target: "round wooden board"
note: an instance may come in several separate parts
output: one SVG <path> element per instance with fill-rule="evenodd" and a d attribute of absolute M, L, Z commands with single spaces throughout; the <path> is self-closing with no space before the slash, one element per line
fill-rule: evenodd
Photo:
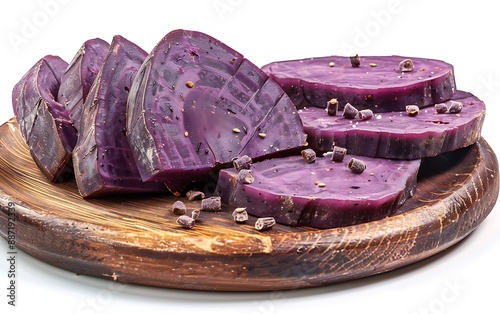
<path fill-rule="evenodd" d="M 497 200 L 499 187 L 497 158 L 483 138 L 473 146 L 423 161 L 418 181 L 417 192 L 394 216 L 367 223 L 332 229 L 293 228 L 280 225 L 262 233 L 254 229 L 255 216 L 247 224 L 236 224 L 231 217 L 232 208 L 226 207 L 219 213 L 203 213 L 194 229 L 188 230 L 180 228 L 175 222 L 176 217 L 170 210 L 175 197 L 164 195 L 149 195 L 112 197 L 92 200 L 82 200 L 74 182 L 52 184 L 46 181 L 33 162 L 21 136 L 15 118 L 0 126 L 0 174 L 1 236 L 7 239 L 9 211 L 15 215 L 15 243 L 18 248 L 47 263 L 76 273 L 100 277 L 121 282 L 163 287 L 202 290 L 247 291 L 303 288 L 330 284 L 385 272 L 416 262 L 444 250 L 467 236 L 487 217 Z M 186 202 L 191 209 L 200 207 L 198 202 Z"/>

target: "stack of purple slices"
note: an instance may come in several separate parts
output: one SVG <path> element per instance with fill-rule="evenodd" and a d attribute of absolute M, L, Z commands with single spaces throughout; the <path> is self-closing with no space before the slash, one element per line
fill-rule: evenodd
<path fill-rule="evenodd" d="M 331 228 L 365 222 L 390 216 L 415 192 L 421 159 L 468 146 L 479 139 L 485 112 L 484 104 L 471 94 L 456 90 L 452 65 L 437 60 L 397 57 L 329 57 L 272 63 L 260 69 L 238 52 L 211 36 L 196 31 L 176 30 L 166 34 L 149 54 L 118 34 L 109 44 L 99 38 L 86 41 L 69 64 L 55 56 L 45 56 L 30 69 L 13 89 L 13 107 L 22 134 L 36 164 L 51 183 L 68 180 L 68 172 L 72 175 L 83 198 L 134 193 L 169 193 L 179 197 L 196 183 L 203 184 L 217 178 L 216 192 L 227 205 L 246 208 L 248 213 L 258 217 L 274 217 L 279 224 Z M 244 156 L 251 161 L 242 168 L 234 161 Z"/>

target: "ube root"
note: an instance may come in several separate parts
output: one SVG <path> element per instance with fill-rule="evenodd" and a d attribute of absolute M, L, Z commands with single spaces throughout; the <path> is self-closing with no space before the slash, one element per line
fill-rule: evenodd
<path fill-rule="evenodd" d="M 348 102 L 359 110 L 370 109 L 374 112 L 404 111 L 407 104 L 414 104 L 420 108 L 449 100 L 456 90 L 453 66 L 444 61 L 420 58 L 410 58 L 399 56 L 370 56 L 360 57 L 360 65 L 352 68 L 349 57 L 331 56 L 325 57 L 275 62 L 264 66 L 263 70 L 275 80 L 286 92 L 298 107 L 313 106 L 324 108 L 330 99 L 336 98 L 342 110 Z M 400 62 L 406 59 L 410 59 L 413 65 L 412 70 L 400 69 Z"/>
<path fill-rule="evenodd" d="M 237 52 L 218 40 L 200 32 L 181 30 L 176 30 L 167 34 L 157 45 L 146 59 L 134 81 L 129 98 L 127 122 L 128 137 L 143 180 L 156 180 L 164 182 L 172 190 L 178 192 L 191 181 L 207 179 L 219 165 L 230 164 L 234 157 L 247 155 L 251 158 L 273 155 L 304 145 L 306 137 L 299 117 L 293 103 L 280 87 L 261 70 Z"/>
<path fill-rule="evenodd" d="M 21 79 L 14 87 L 12 94 L 12 102 L 15 115 L 19 124 L 20 130 L 26 142 L 33 160 L 48 180 L 52 182 L 63 181 L 74 176 L 69 162 L 71 159 L 72 151 L 77 139 L 77 134 L 68 113 L 65 108 L 56 97 L 60 86 L 61 78 L 68 65 L 61 57 L 48 55 L 39 60 Z"/>
<path fill-rule="evenodd" d="M 317 158 L 316 163 L 306 164 L 299 155 L 254 163 L 253 170 L 255 181 L 249 186 L 236 181 L 237 173 L 234 169 L 221 169 L 216 191 L 220 194 L 223 202 L 236 207 L 245 207 L 248 213 L 258 217 L 274 217 L 278 223 L 294 226 L 308 226 L 318 228 L 331 228 L 356 224 L 379 219 L 392 215 L 415 192 L 420 160 L 403 161 L 364 157 L 356 157 L 366 165 L 366 170 L 362 173 L 353 173 L 347 166 L 347 162 L 333 162 L 328 158 Z M 356 156 L 348 155 L 347 161 Z"/>

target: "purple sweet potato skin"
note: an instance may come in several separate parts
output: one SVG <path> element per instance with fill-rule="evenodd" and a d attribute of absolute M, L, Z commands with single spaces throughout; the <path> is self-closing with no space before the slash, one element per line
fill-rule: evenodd
<path fill-rule="evenodd" d="M 136 77 L 129 97 L 127 129 L 129 138 L 143 180 L 157 180 L 165 182 L 199 179 L 210 173 L 215 167 L 229 162 L 232 158 L 244 153 L 252 157 L 270 154 L 303 145 L 305 141 L 305 134 L 294 105 L 282 89 L 261 70 L 237 52 L 215 38 L 199 32 L 183 30 L 176 30 L 166 35 L 152 51 Z M 288 121 L 284 125 L 273 122 Z"/>
<path fill-rule="evenodd" d="M 21 79 L 13 88 L 12 97 L 13 109 L 20 127 L 21 133 L 26 141 L 34 161 L 50 182 L 65 180 L 61 175 L 64 171 L 71 157 L 72 150 L 76 142 L 77 136 L 66 109 L 56 98 L 60 84 L 60 80 L 68 64 L 59 57 L 49 55 L 40 59 Z"/>
<path fill-rule="evenodd" d="M 328 101 L 333 98 L 337 99 L 342 110 L 347 102 L 359 109 L 370 109 L 374 112 L 381 112 L 400 111 L 405 109 L 406 105 L 415 105 L 423 107 L 436 103 L 443 102 L 451 98 L 456 89 L 453 65 L 439 60 L 398 56 L 361 56 L 361 66 L 352 68 L 349 57 L 330 56 L 324 57 L 274 62 L 261 68 L 281 86 L 299 108 L 306 106 L 313 106 L 325 108 Z M 399 68 L 399 62 L 405 59 L 412 59 L 415 68 L 410 72 L 401 72 Z M 335 66 L 329 66 L 329 62 L 334 62 Z M 370 67 L 370 62 L 377 65 Z"/>
<path fill-rule="evenodd" d="M 71 61 L 61 79 L 61 84 L 58 91 L 58 101 L 64 105 L 70 116 L 72 122 L 77 130 L 80 128 L 80 121 L 82 113 L 81 109 L 90 90 L 92 84 L 95 79 L 109 48 L 109 44 L 105 41 L 98 38 L 85 41 Z"/>
<path fill-rule="evenodd" d="M 445 152 L 451 151 L 471 145 L 480 138 L 486 110 L 484 103 L 472 94 L 458 90 L 451 100 L 463 103 L 463 110 L 458 114 L 447 113 L 437 114 L 433 106 L 420 109 L 419 114 L 411 117 L 405 111 L 401 112 L 381 113 L 375 115 L 372 119 L 365 121 L 357 119 L 344 119 L 340 113 L 335 116 L 328 116 L 324 109 L 309 107 L 299 110 L 308 137 L 309 147 L 320 153 L 331 150 L 333 143 L 341 147 L 347 148 L 348 152 L 352 154 L 375 157 L 398 159 L 414 159 L 426 157 L 432 157 Z M 447 101 L 448 106 L 451 101 Z"/>
<path fill-rule="evenodd" d="M 167 191 L 163 184 L 155 182 L 144 183 L 141 179 L 126 136 L 126 104 L 131 84 L 139 68 L 148 54 L 139 47 L 121 36 L 116 35 L 113 39 L 101 68 L 96 77 L 83 107 L 85 114 L 82 118 L 79 133 L 78 141 L 73 153 L 73 161 L 78 189 L 83 197 L 88 198 L 112 194 L 158 192 Z"/>
<path fill-rule="evenodd" d="M 347 155 L 343 162 L 333 162 L 328 158 L 317 158 L 315 162 L 308 164 L 299 156 L 265 160 L 252 164 L 252 170 L 255 180 L 252 184 L 237 183 L 237 172 L 233 169 L 221 169 L 216 190 L 224 202 L 237 207 L 245 207 L 247 212 L 258 217 L 273 216 L 278 223 L 294 226 L 308 226 L 323 229 L 351 225 L 384 218 L 394 213 L 415 191 L 420 160 L 402 161 Z M 347 164 L 351 157 L 360 159 L 368 166 L 362 174 L 356 174 L 348 169 Z"/>

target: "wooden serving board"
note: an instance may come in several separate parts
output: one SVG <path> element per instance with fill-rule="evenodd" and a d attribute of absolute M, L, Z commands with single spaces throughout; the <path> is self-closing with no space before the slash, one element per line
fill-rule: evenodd
<path fill-rule="evenodd" d="M 190 230 L 180 228 L 175 222 L 176 217 L 170 209 L 175 197 L 166 195 L 149 195 L 113 197 L 93 200 L 82 200 L 74 182 L 55 184 L 48 183 L 34 164 L 20 134 L 15 118 L 0 126 L 0 174 L 1 236 L 7 238 L 8 207 L 15 208 L 15 239 L 17 248 L 47 263 L 75 273 L 100 277 L 127 283 L 174 288 L 204 290 L 239 291 L 289 289 L 320 286 L 386 272 L 421 260 L 448 248 L 470 234 L 490 213 L 498 197 L 499 186 L 497 158 L 489 146 L 483 139 L 471 147 L 423 161 L 419 176 L 416 194 L 392 217 L 363 224 L 331 229 L 294 228 L 278 225 L 263 233 L 254 229 L 255 216 L 246 224 L 236 224 L 231 217 L 232 208 L 226 207 L 219 213 L 202 213 L 196 227 Z M 187 202 L 190 209 L 199 208 L 199 202 Z"/>

